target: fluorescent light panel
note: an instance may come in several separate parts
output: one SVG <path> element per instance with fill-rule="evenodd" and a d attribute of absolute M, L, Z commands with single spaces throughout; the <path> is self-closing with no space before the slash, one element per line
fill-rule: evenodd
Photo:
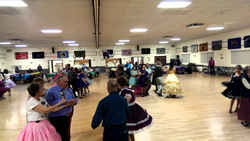
<path fill-rule="evenodd" d="M 68 44 L 68 46 L 75 47 L 75 46 L 79 46 L 79 44 L 77 43 L 70 43 L 72 44 Z"/>
<path fill-rule="evenodd" d="M 24 48 L 28 46 L 24 44 L 19 44 L 21 45 L 15 45 L 16 48 Z"/>
<path fill-rule="evenodd" d="M 129 40 L 119 40 L 119 42 L 123 43 L 127 43 L 131 41 Z"/>
<path fill-rule="evenodd" d="M 167 0 L 163 1 L 160 3 L 159 3 L 157 7 L 160 8 L 185 8 L 189 6 L 192 2 L 188 0 L 170 0 L 166 1 Z"/>
<path fill-rule="evenodd" d="M 159 41 L 159 44 L 166 44 L 170 42 L 167 41 Z"/>
<path fill-rule="evenodd" d="M 10 45 L 12 43 L 10 42 L 0 42 L 0 45 Z"/>
<path fill-rule="evenodd" d="M 76 43 L 76 41 L 70 40 L 66 40 L 62 42 L 65 44 L 72 44 Z"/>
<path fill-rule="evenodd" d="M 174 37 L 176 38 L 171 38 L 172 41 L 180 41 L 182 39 L 180 38 Z"/>
<path fill-rule="evenodd" d="M 58 34 L 62 33 L 62 30 L 58 29 L 42 29 L 41 32 L 45 34 Z"/>
<path fill-rule="evenodd" d="M 145 28 L 132 28 L 134 29 L 130 29 L 130 32 L 134 33 L 138 33 L 147 32 L 149 30 Z"/>
<path fill-rule="evenodd" d="M 207 27 L 207 29 L 205 30 L 209 31 L 213 31 L 224 30 L 224 27 L 222 26 L 215 26 L 213 27 Z"/>
<path fill-rule="evenodd" d="M 0 7 L 28 7 L 28 6 L 24 1 L 20 0 L 0 0 Z"/>
<path fill-rule="evenodd" d="M 116 43 L 116 45 L 125 45 L 125 43 Z"/>

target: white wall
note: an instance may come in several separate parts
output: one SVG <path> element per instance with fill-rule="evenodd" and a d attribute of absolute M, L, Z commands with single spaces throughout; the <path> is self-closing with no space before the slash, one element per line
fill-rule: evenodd
<path fill-rule="evenodd" d="M 207 65 L 207 63 L 201 63 L 201 54 L 206 52 L 191 53 L 191 48 L 189 47 L 193 44 L 199 44 L 203 43 L 208 42 L 209 46 L 209 48 L 208 52 L 214 52 L 214 57 L 216 64 L 216 66 L 234 66 L 237 64 L 232 64 L 231 61 L 231 51 L 246 50 L 250 50 L 245 48 L 244 47 L 244 42 L 243 37 L 250 34 L 250 28 L 246 28 L 248 29 L 244 29 L 232 32 L 220 34 L 203 38 L 198 39 L 185 42 L 184 42 L 177 44 L 177 54 L 181 55 L 182 53 L 183 55 L 182 48 L 184 46 L 188 46 L 189 48 L 188 54 L 189 52 L 190 54 L 190 62 L 198 64 L 202 64 Z M 228 50 L 228 42 L 227 44 L 228 39 L 232 38 L 236 38 L 234 37 L 241 37 L 242 39 L 242 41 L 241 45 L 242 45 L 241 49 Z M 222 50 L 216 51 L 212 51 L 211 46 L 211 42 L 217 40 L 222 40 L 223 42 L 223 46 Z M 244 66 L 248 64 L 240 64 Z M 250 60 L 249 63 L 250 65 Z"/>
<path fill-rule="evenodd" d="M 0 69 L 4 70 L 3 69 L 4 67 L 5 69 L 7 64 L 6 59 L 6 50 L 4 49 L 0 49 Z"/>
<path fill-rule="evenodd" d="M 91 59 L 92 65 L 93 66 L 106 66 L 105 61 L 102 54 L 102 50 L 111 49 L 115 50 L 114 51 L 114 57 L 112 58 L 122 58 L 122 62 L 125 63 L 131 60 L 131 57 L 144 56 L 144 62 L 147 63 L 154 64 L 154 56 L 167 56 L 167 61 L 169 61 L 171 57 L 175 58 L 176 52 L 175 48 L 172 48 L 168 45 L 163 46 L 159 45 L 148 45 L 144 46 L 140 46 L 140 48 L 151 48 L 151 54 L 149 55 L 142 55 L 141 56 L 140 51 L 136 51 L 136 46 L 130 46 L 108 47 L 103 47 L 97 50 L 95 47 L 56 47 L 54 52 L 66 50 L 69 51 L 69 58 L 62 59 L 58 59 L 57 57 L 57 53 L 53 54 L 52 53 L 51 48 L 42 47 L 40 48 L 34 48 L 30 47 L 26 48 L 11 48 L 12 52 L 6 52 L 6 49 L 2 48 L 0 50 L 0 68 L 4 69 L 5 68 L 9 69 L 9 70 L 13 71 L 15 66 L 20 66 L 21 68 L 19 69 L 36 69 L 39 64 L 44 68 L 48 68 L 48 61 L 51 60 L 63 60 L 64 65 L 65 64 L 69 64 L 73 65 L 75 59 L 81 59 L 79 58 L 74 58 L 74 51 L 77 50 L 85 50 L 86 54 L 86 59 Z M 15 52 L 28 52 L 28 59 L 22 60 L 16 60 L 15 57 Z M 40 51 L 44 51 L 45 53 L 45 59 L 32 59 L 32 52 L 38 52 Z M 124 49 L 132 49 L 132 56 L 122 56 L 120 51 Z M 166 48 L 166 54 L 156 54 L 156 48 Z"/>

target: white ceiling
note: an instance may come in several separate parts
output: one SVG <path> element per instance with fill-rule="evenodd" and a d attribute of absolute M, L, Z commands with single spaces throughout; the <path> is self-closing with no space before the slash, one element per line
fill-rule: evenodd
<path fill-rule="evenodd" d="M 120 39 L 131 39 L 131 45 L 142 44 L 156 44 L 166 35 L 171 35 L 181 37 L 183 41 L 240 29 L 250 26 L 250 0 L 192 0 L 192 5 L 187 8 L 178 10 L 157 9 L 157 5 L 161 0 L 101 0 L 101 13 L 100 17 L 101 41 L 101 46 L 112 46 Z M 26 0 L 29 6 L 26 8 L 0 8 L 0 41 L 5 41 L 14 38 L 19 38 L 24 40 L 24 42 L 36 47 L 41 47 L 62 46 L 61 42 L 64 40 L 76 40 L 84 47 L 88 46 L 95 47 L 95 43 L 93 34 L 94 30 L 91 2 L 91 0 Z M 58 35 L 45 35 L 40 33 L 40 28 L 58 28 L 63 30 L 63 33 Z M 225 25 L 225 31 L 209 32 L 204 29 L 209 25 Z M 135 27 L 145 27 L 149 29 L 148 33 L 140 34 L 133 34 L 129 32 L 129 29 Z M 185 26 L 195 22 L 200 22 L 205 23 L 204 27 L 197 29 L 189 29 Z"/>

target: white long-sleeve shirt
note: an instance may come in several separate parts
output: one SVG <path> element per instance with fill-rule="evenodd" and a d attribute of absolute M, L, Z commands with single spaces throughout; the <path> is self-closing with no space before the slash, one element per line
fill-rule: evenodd
<path fill-rule="evenodd" d="M 242 78 L 242 82 L 245 87 L 245 88 L 250 89 L 250 85 L 247 80 L 246 78 Z"/>

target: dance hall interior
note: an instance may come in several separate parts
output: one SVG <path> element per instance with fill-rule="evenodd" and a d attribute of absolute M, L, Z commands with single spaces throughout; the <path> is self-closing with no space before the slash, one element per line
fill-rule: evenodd
<path fill-rule="evenodd" d="M 249 141 L 250 137 L 250 13 L 250 0 L 0 0 L 0 123 L 0 141 L 237 141 Z"/>

